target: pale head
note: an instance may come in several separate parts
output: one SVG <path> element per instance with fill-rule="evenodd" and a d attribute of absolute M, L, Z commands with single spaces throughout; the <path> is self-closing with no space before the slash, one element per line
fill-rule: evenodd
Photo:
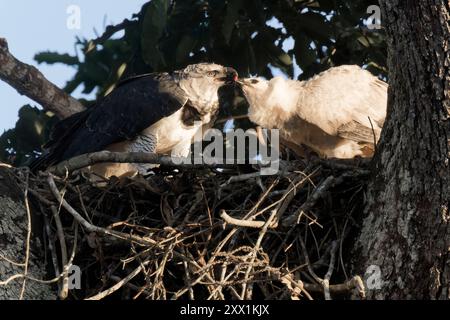
<path fill-rule="evenodd" d="M 287 85 L 287 81 L 281 77 L 275 77 L 270 80 L 266 80 L 262 78 L 258 77 L 259 78 L 249 78 L 243 79 L 239 81 L 241 85 L 244 94 L 247 98 L 251 98 L 254 96 L 264 97 L 265 99 L 273 95 L 276 98 L 281 98 L 283 95 L 283 89 L 285 89 Z"/>
<path fill-rule="evenodd" d="M 290 80 L 286 80 L 281 77 L 273 77 L 270 81 L 260 78 L 249 78 L 241 80 L 240 83 L 243 93 L 249 104 L 249 116 L 252 121 L 262 125 L 267 125 L 274 122 L 283 121 L 291 116 L 291 113 L 295 111 L 298 100 L 298 94 L 295 90 L 289 89 L 293 82 Z"/>
<path fill-rule="evenodd" d="M 262 94 L 267 90 L 269 85 L 269 81 L 259 77 L 254 77 L 252 78 L 245 78 L 240 80 L 241 85 L 244 93 L 244 95 L 249 94 L 257 93 Z"/>
<path fill-rule="evenodd" d="M 177 78 L 180 86 L 186 93 L 189 97 L 189 99 L 195 102 L 206 103 L 217 102 L 218 98 L 217 93 L 218 89 L 224 85 L 233 84 L 237 79 L 237 73 L 233 68 L 227 67 L 212 63 L 201 63 L 197 64 L 188 65 L 185 69 L 174 72 Z"/>

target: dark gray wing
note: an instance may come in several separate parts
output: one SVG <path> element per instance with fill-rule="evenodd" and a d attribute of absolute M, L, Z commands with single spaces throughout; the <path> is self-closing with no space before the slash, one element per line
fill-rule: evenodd
<path fill-rule="evenodd" d="M 109 145 L 116 142 L 133 139 L 143 130 L 163 118 L 172 114 L 181 108 L 187 101 L 184 93 L 172 79 L 169 74 L 151 74 L 126 80 L 120 84 L 108 95 L 100 100 L 92 107 L 80 113 L 74 115 L 62 121 L 56 125 L 51 140 L 46 146 L 48 148 L 41 158 L 34 162 L 30 167 L 37 169 L 51 165 L 78 155 L 102 150 Z"/>

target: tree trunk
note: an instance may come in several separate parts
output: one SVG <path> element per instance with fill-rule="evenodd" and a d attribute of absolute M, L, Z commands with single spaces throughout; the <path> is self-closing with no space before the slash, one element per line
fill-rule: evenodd
<path fill-rule="evenodd" d="M 373 176 L 368 188 L 366 211 L 362 229 L 354 249 L 354 272 L 362 275 L 379 269 L 381 283 L 374 282 L 377 273 L 372 274 L 367 283 L 368 298 L 395 299 L 449 299 L 450 262 L 448 253 L 450 243 L 449 226 L 450 217 L 449 206 L 449 166 L 447 132 L 450 104 L 450 2 L 434 0 L 381 0 L 383 22 L 387 32 L 389 56 L 388 62 L 390 87 L 389 92 L 388 113 L 377 154 L 374 159 Z"/>
<path fill-rule="evenodd" d="M 29 220 L 24 200 L 24 193 L 16 183 L 10 169 L 0 166 L 0 300 L 11 299 L 20 299 L 23 286 L 24 277 L 20 276 L 7 283 L 7 280 L 16 275 L 20 275 L 25 273 L 25 266 L 18 264 L 23 264 L 26 260 L 26 252 Z M 47 279 L 42 251 L 42 247 L 38 238 L 34 235 L 39 232 L 32 232 L 31 238 L 27 271 L 28 276 L 35 279 Z M 23 292 L 22 299 L 55 299 L 55 295 L 50 285 L 40 283 L 27 278 Z"/>

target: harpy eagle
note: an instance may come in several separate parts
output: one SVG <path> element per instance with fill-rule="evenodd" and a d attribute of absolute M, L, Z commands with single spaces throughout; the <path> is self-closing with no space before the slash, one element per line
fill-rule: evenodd
<path fill-rule="evenodd" d="M 234 69 L 215 64 L 201 63 L 188 66 L 184 69 L 170 73 L 157 73 L 142 75 L 123 81 L 109 94 L 95 103 L 95 105 L 58 123 L 54 128 L 49 142 L 43 147 L 47 148 L 42 155 L 29 166 L 34 170 L 43 169 L 78 155 L 104 150 L 120 152 L 139 152 L 170 153 L 175 156 L 188 156 L 194 135 L 202 127 L 212 126 L 219 108 L 218 90 L 225 85 L 233 83 L 237 78 L 237 73 Z M 149 167 L 135 164 L 118 164 L 107 163 L 91 166 L 91 171 L 103 177 L 130 175 L 145 170 Z"/>
<path fill-rule="evenodd" d="M 373 155 L 375 149 L 374 144 L 378 141 L 385 118 L 387 105 L 387 84 L 359 66 L 345 65 L 332 68 L 306 81 L 286 80 L 280 77 L 275 77 L 269 81 L 259 78 L 250 78 L 240 81 L 242 90 L 249 104 L 248 116 L 251 121 L 265 128 L 276 128 L 280 130 L 280 136 L 283 142 L 294 151 L 301 154 L 305 145 L 315 151 L 319 156 L 329 158 L 352 158 L 356 156 L 369 157 Z"/>

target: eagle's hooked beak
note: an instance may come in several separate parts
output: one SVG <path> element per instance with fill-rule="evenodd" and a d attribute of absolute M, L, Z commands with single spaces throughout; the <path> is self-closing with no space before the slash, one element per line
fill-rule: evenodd
<path fill-rule="evenodd" d="M 226 75 L 224 81 L 225 79 L 226 84 L 235 84 L 238 79 L 238 74 L 236 70 L 232 68 L 228 67 L 226 68 L 225 69 L 225 73 Z"/>

